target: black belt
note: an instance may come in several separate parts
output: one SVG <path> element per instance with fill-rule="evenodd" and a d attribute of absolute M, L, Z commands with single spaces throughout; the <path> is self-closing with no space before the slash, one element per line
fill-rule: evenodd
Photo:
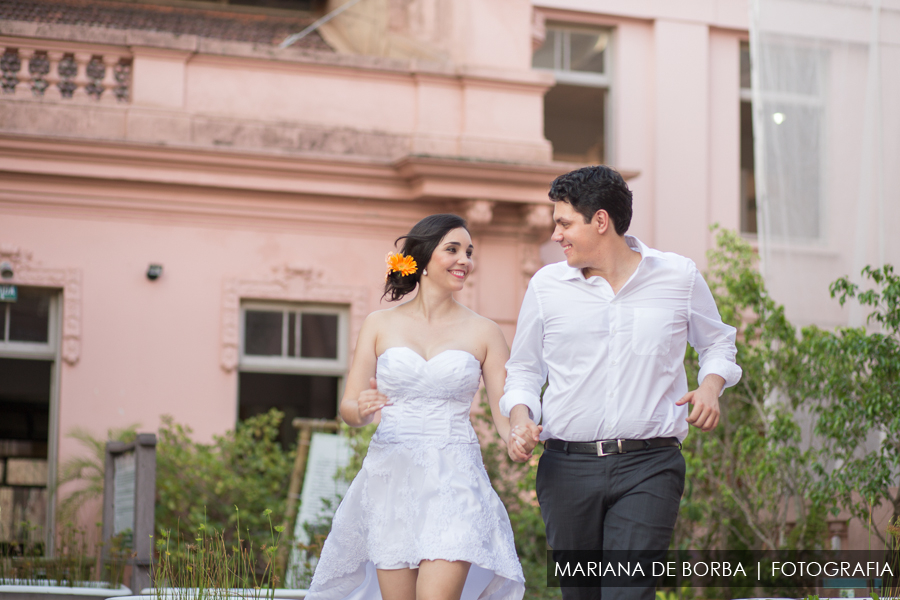
<path fill-rule="evenodd" d="M 564 452 L 568 454 L 589 454 L 602 456 L 627 453 L 665 447 L 674 447 L 681 448 L 681 443 L 674 437 L 660 437 L 644 440 L 635 440 L 617 439 L 588 442 L 570 442 L 554 439 L 549 439 L 544 442 L 545 448 L 549 450 Z"/>

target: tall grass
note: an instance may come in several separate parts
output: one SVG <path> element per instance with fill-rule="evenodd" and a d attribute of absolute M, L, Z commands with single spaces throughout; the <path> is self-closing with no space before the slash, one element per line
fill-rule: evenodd
<path fill-rule="evenodd" d="M 237 534 L 232 541 L 226 540 L 225 532 L 208 526 L 204 523 L 200 524 L 198 531 L 187 538 L 180 532 L 164 531 L 156 540 L 157 558 L 151 569 L 151 575 L 157 595 L 168 600 L 196 600 L 226 598 L 274 598 L 275 589 L 281 580 L 281 575 L 275 572 L 275 559 L 283 526 L 272 526 L 270 508 L 264 511 L 263 516 L 268 520 L 270 542 L 255 548 L 250 534 L 241 530 L 239 509 L 235 507 L 237 519 Z"/>
<path fill-rule="evenodd" d="M 13 541 L 4 542 L 0 547 L 0 581 L 8 585 L 24 585 L 117 588 L 123 584 L 125 567 L 132 553 L 123 536 L 110 539 L 108 552 L 103 556 L 104 544 L 91 544 L 85 531 L 70 523 L 61 528 L 57 546 L 56 556 L 45 557 L 42 528 L 27 522 L 22 522 Z"/>

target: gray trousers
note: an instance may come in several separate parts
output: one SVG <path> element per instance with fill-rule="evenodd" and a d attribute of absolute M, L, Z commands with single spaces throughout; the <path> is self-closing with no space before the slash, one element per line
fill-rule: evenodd
<path fill-rule="evenodd" d="M 570 454 L 547 450 L 541 456 L 536 477 L 536 491 L 550 546 L 555 550 L 649 551 L 668 549 L 676 520 L 685 480 L 685 462 L 679 448 L 659 448 L 651 450 L 601 457 L 585 454 Z M 598 600 L 602 596 L 604 600 L 654 600 L 656 591 L 651 587 L 562 587 L 563 600 Z"/>

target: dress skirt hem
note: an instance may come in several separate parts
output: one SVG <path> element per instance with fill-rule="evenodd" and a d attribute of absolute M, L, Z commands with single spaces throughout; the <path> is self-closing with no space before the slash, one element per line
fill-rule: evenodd
<path fill-rule="evenodd" d="M 381 600 L 375 565 L 417 565 L 423 560 L 467 561 L 471 565 L 462 596 L 462 600 L 520 600 L 524 594 L 524 579 L 515 549 L 512 531 L 505 508 L 491 485 L 483 465 L 479 444 L 471 443 L 385 443 L 373 439 L 361 470 L 349 488 L 335 515 L 306 600 Z"/>

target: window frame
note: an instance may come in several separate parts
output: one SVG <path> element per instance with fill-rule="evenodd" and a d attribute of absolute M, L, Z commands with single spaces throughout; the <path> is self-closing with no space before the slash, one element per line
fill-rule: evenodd
<path fill-rule="evenodd" d="M 238 371 L 249 372 L 335 376 L 340 377 L 339 390 L 343 388 L 343 380 L 347 375 L 349 348 L 349 307 L 344 305 L 319 303 L 242 300 L 240 304 L 239 319 L 239 354 Z M 288 325 L 287 313 L 334 315 L 338 317 L 337 346 L 337 359 L 279 356 L 245 355 L 245 332 L 246 314 L 248 310 L 253 311 L 282 312 L 282 348 L 284 353 L 287 341 L 286 332 Z"/>
<path fill-rule="evenodd" d="M 15 358 L 49 360 L 56 360 L 59 346 L 59 313 L 61 290 L 51 287 L 15 283 L 16 287 L 40 288 L 50 292 L 50 303 L 48 309 L 48 338 L 46 343 L 34 342 L 8 341 L 10 322 L 10 314 L 12 302 L 0 302 L 0 310 L 5 311 L 4 330 L 0 332 L 0 358 Z"/>
<path fill-rule="evenodd" d="M 581 24 L 555 20 L 548 20 L 545 25 L 546 31 L 564 32 L 565 36 L 555 36 L 554 65 L 553 69 L 531 66 L 535 70 L 553 73 L 556 84 L 569 85 L 604 89 L 605 95 L 605 102 L 603 118 L 603 141 L 604 155 L 602 159 L 605 164 L 615 164 L 614 151 L 614 121 L 611 116 L 614 110 L 614 100 L 613 95 L 616 30 L 615 26 Z M 603 73 L 575 71 L 562 68 L 565 58 L 571 54 L 571 43 L 567 49 L 564 45 L 563 38 L 568 39 L 571 32 L 592 34 L 605 33 L 609 36 L 603 55 Z"/>
<path fill-rule="evenodd" d="M 47 486 L 28 486 L 47 490 L 47 506 L 44 541 L 46 551 L 52 555 L 57 542 L 53 533 L 57 522 L 57 488 L 51 483 L 56 480 L 58 469 L 60 382 L 61 365 L 63 361 L 62 346 L 62 333 L 64 294 L 71 291 L 68 286 L 60 287 L 38 283 L 29 283 L 26 275 L 26 279 L 18 278 L 8 283 L 20 287 L 40 288 L 50 292 L 50 303 L 48 309 L 48 338 L 47 343 L 7 341 L 9 324 L 8 312 L 5 320 L 4 331 L 0 332 L 0 358 L 38 360 L 51 362 L 50 391 L 48 402 L 49 415 L 47 445 Z M 5 312 L 9 310 L 4 305 L 11 303 L 2 302 L 0 306 Z"/>
<path fill-rule="evenodd" d="M 614 29 L 610 27 L 595 27 L 551 21 L 546 24 L 546 30 L 560 31 L 564 33 L 567 40 L 570 33 L 578 33 L 594 35 L 601 33 L 607 34 L 609 39 L 603 54 L 603 73 L 584 71 L 575 71 L 565 68 L 559 64 L 561 58 L 564 63 L 570 58 L 571 50 L 571 44 L 567 47 L 563 45 L 563 37 L 557 36 L 554 42 L 554 66 L 551 70 L 543 67 L 532 67 L 542 71 L 552 71 L 557 77 L 557 82 L 575 85 L 582 85 L 590 87 L 610 87 L 612 83 L 611 79 L 611 60 L 610 60 Z"/>

